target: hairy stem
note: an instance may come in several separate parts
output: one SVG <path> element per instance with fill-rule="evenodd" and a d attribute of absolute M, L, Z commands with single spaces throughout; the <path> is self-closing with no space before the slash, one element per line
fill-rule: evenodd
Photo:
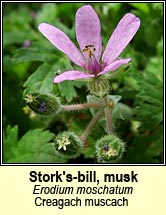
<path fill-rule="evenodd" d="M 96 103 L 85 103 L 83 104 L 66 105 L 61 105 L 61 109 L 66 111 L 79 110 L 93 108 L 101 108 L 105 105 L 104 104 Z"/>
<path fill-rule="evenodd" d="M 107 107 L 105 110 L 105 114 L 106 122 L 107 130 L 108 134 L 112 134 L 113 130 L 112 118 L 111 113 L 109 108 Z"/>
<path fill-rule="evenodd" d="M 104 111 L 103 107 L 102 109 L 98 111 L 94 117 L 85 130 L 82 134 L 80 138 L 83 143 L 84 143 L 87 138 L 87 137 L 90 133 L 93 128 L 98 120 L 100 119 L 104 112 Z"/>

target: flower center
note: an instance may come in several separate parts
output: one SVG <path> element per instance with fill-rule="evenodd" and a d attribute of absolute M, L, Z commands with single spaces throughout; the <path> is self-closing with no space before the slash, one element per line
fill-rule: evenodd
<path fill-rule="evenodd" d="M 66 151 L 66 145 L 69 145 L 70 143 L 69 139 L 68 138 L 68 137 L 63 136 L 62 139 L 58 139 L 57 141 L 59 146 L 58 149 L 59 151 L 62 147 L 63 149 L 64 150 Z"/>
<path fill-rule="evenodd" d="M 87 59 L 87 64 L 86 68 L 89 72 L 90 74 L 94 74 L 96 77 L 97 75 L 101 70 L 101 68 L 100 64 L 96 58 L 95 53 L 94 53 L 96 50 L 95 45 L 86 45 L 82 50 L 82 52 L 86 52 L 87 54 L 86 56 L 85 54 L 86 61 Z"/>
<path fill-rule="evenodd" d="M 86 45 L 83 49 L 82 51 L 84 52 L 88 52 L 87 53 L 90 58 L 93 56 L 94 58 L 94 51 L 96 50 L 95 45 Z"/>

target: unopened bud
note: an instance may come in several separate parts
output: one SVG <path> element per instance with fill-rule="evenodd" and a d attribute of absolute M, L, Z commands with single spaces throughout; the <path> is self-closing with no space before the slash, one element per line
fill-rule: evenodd
<path fill-rule="evenodd" d="M 125 143 L 119 138 L 114 134 L 110 134 L 112 135 L 107 135 L 97 141 L 96 145 L 97 153 L 98 162 L 105 163 L 114 163 L 121 159 L 123 153 L 125 149 Z"/>
<path fill-rule="evenodd" d="M 107 93 L 108 95 L 109 87 L 109 83 L 107 79 L 103 77 L 98 77 L 96 78 L 90 79 L 88 83 L 87 82 L 87 86 L 91 94 L 94 95 L 98 97 L 104 97 Z"/>
<path fill-rule="evenodd" d="M 48 94 L 44 94 L 32 93 L 34 94 L 29 94 L 25 96 L 25 100 L 28 106 L 35 112 L 42 115 L 50 115 L 54 114 L 59 110 L 60 106 L 59 102 L 56 96 Z"/>

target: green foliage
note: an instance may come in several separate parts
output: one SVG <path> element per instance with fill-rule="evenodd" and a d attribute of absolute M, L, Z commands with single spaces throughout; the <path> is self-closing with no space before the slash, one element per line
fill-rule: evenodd
<path fill-rule="evenodd" d="M 45 94 L 53 94 L 60 97 L 62 104 L 77 103 L 86 103 L 88 93 L 85 81 L 65 81 L 59 84 L 54 84 L 53 80 L 56 75 L 65 71 L 74 69 L 74 66 L 67 57 L 55 48 L 38 30 L 38 23 L 45 22 L 54 25 L 66 33 L 77 46 L 75 34 L 75 13 L 78 8 L 87 3 L 3 3 L 3 117 L 4 132 L 3 149 L 3 163 L 59 163 L 63 162 L 86 163 L 93 163 L 97 162 L 96 155 L 95 144 L 105 133 L 106 128 L 104 119 L 95 125 L 91 134 L 85 144 L 88 145 L 82 152 L 81 156 L 70 161 L 55 157 L 52 138 L 60 132 L 68 129 L 80 136 L 91 120 L 93 115 L 97 110 L 83 111 L 68 113 L 62 113 L 46 120 L 46 118 L 35 116 L 31 118 L 22 111 L 26 104 L 23 98 L 26 94 L 36 93 Z M 117 110 L 113 117 L 116 121 L 115 131 L 127 144 L 123 159 L 118 162 L 129 163 L 162 163 L 163 145 L 163 52 L 163 3 L 110 3 L 90 3 L 96 11 L 101 21 L 103 50 L 111 34 L 119 21 L 125 13 L 131 12 L 137 15 L 141 20 L 141 26 L 137 34 L 122 54 L 121 57 L 132 57 L 130 69 L 122 73 L 115 71 L 116 76 L 112 73 L 107 76 L 112 87 L 110 93 L 121 97 Z M 89 97 L 91 102 L 93 97 Z"/>
<path fill-rule="evenodd" d="M 53 84 L 54 70 L 50 65 L 46 64 L 42 64 L 41 66 L 37 68 L 37 69 L 27 80 L 24 84 L 23 86 L 26 88 L 24 92 L 24 94 L 32 93 L 36 92 L 41 93 L 49 93 L 51 92 L 53 88 Z"/>
<path fill-rule="evenodd" d="M 24 42 L 26 40 L 30 40 L 35 39 L 38 37 L 35 30 L 28 24 L 32 23 L 33 19 L 33 18 L 30 14 L 29 8 L 24 6 L 23 4 L 19 4 L 16 11 L 16 7 L 13 11 L 12 7 L 18 5 L 16 4 L 5 3 L 3 7 L 4 7 L 4 11 L 3 28 L 3 44 L 5 48 L 11 48 L 9 49 L 13 48 L 8 46 L 12 46 L 16 44 L 20 44 Z"/>
<path fill-rule="evenodd" d="M 49 47 L 44 45 L 43 43 L 41 48 L 41 44 L 35 43 L 32 47 L 26 48 L 21 48 L 17 50 L 13 58 L 13 61 L 16 63 L 28 62 L 37 61 L 42 62 L 46 60 L 48 60 L 48 57 L 47 52 Z M 49 57 L 49 59 L 52 57 L 56 58 L 50 54 Z M 51 53 L 51 50 L 50 51 Z"/>
<path fill-rule="evenodd" d="M 140 122 L 140 125 L 138 129 L 138 135 L 134 140 L 134 144 L 139 151 L 138 147 L 143 147 L 144 143 L 144 152 L 146 155 L 146 161 L 149 156 L 149 160 L 153 158 L 154 162 L 157 162 L 158 158 L 162 160 L 163 144 L 163 92 L 162 69 L 162 58 L 161 47 L 162 41 L 160 41 L 157 46 L 158 50 L 158 55 L 157 53 L 158 58 L 151 58 L 146 68 L 143 73 L 139 73 L 133 76 L 137 82 L 138 88 L 138 93 L 135 100 L 136 105 L 135 112 L 136 115 L 135 120 Z M 134 158 L 139 159 L 138 155 Z M 132 152 L 133 154 L 133 149 Z"/>
<path fill-rule="evenodd" d="M 55 22 L 55 20 L 57 16 L 57 8 L 56 4 L 52 3 L 48 3 L 50 4 L 43 4 L 42 8 L 41 9 L 38 13 L 36 20 L 36 28 L 41 22 L 45 22 L 47 19 L 48 24 L 49 23 Z"/>
<path fill-rule="evenodd" d="M 136 4 L 138 3 L 131 3 L 129 4 L 136 8 L 140 11 L 144 12 L 145 13 L 149 13 L 149 4 L 147 3 L 142 3 Z"/>
<path fill-rule="evenodd" d="M 84 84 L 80 82 L 76 82 L 66 81 L 59 84 L 59 89 L 61 96 L 65 98 L 68 102 L 71 102 L 74 98 L 75 97 L 77 96 L 77 93 L 75 88 L 78 87 L 76 88 L 81 88 L 83 85 Z"/>
<path fill-rule="evenodd" d="M 53 144 L 50 142 L 55 134 L 53 134 L 47 131 L 42 131 L 42 129 L 38 129 L 30 130 L 23 136 L 18 141 L 18 127 L 16 126 L 15 125 L 12 129 L 9 125 L 6 129 L 4 136 L 4 146 L 3 144 L 4 153 L 3 157 L 5 163 L 49 163 L 56 162 L 56 158 L 55 156 Z"/>
<path fill-rule="evenodd" d="M 3 156 L 4 162 L 7 162 L 10 158 L 12 156 L 14 157 L 17 152 L 17 150 L 15 153 L 15 146 L 17 145 L 18 135 L 18 126 L 14 126 L 12 129 L 9 125 L 6 129 L 4 136 L 3 144 L 4 150 Z"/>

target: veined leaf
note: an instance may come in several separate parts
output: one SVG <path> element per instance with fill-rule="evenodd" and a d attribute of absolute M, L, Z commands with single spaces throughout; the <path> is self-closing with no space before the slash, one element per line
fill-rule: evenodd
<path fill-rule="evenodd" d="M 16 63 L 28 62 L 37 61 L 46 61 L 46 60 L 50 62 L 50 61 L 54 61 L 58 58 L 57 57 L 55 53 L 56 53 L 56 49 L 47 43 L 46 44 L 47 40 L 46 42 L 42 43 L 42 45 L 37 43 L 34 44 L 30 47 L 26 48 L 22 48 L 18 49 L 16 53 L 13 58 L 13 62 Z M 59 56 L 59 53 L 58 54 Z"/>
<path fill-rule="evenodd" d="M 17 126 L 16 126 L 12 128 L 8 127 L 5 134 L 4 139 L 4 150 L 6 154 L 7 152 L 7 147 L 11 149 L 10 150 L 9 155 L 4 157 L 6 163 L 52 163 L 56 162 L 56 159 L 54 151 L 54 147 L 52 143 L 50 142 L 55 134 L 48 132 L 50 131 L 44 131 L 41 129 L 36 129 L 28 131 L 18 142 L 17 139 L 17 134 L 18 130 Z"/>
<path fill-rule="evenodd" d="M 140 122 L 140 125 L 137 133 L 141 136 L 134 138 L 134 142 L 137 148 L 136 149 L 137 151 L 141 150 L 144 151 L 144 155 L 138 155 L 140 159 L 144 160 L 146 162 L 145 156 L 149 157 L 148 160 L 152 159 L 152 162 L 158 162 L 162 160 L 163 145 L 163 86 L 162 77 L 163 73 L 162 62 L 162 52 L 160 49 L 162 49 L 161 42 L 158 45 L 161 47 L 157 50 L 159 54 L 155 58 L 151 58 L 145 69 L 142 73 L 133 74 L 137 82 L 138 90 L 135 101 L 136 107 L 135 112 L 136 116 L 136 120 Z M 130 154 L 130 149 L 129 152 Z"/>
<path fill-rule="evenodd" d="M 33 92 L 45 94 L 46 93 L 50 93 L 52 91 L 53 85 L 53 78 L 55 75 L 55 71 L 52 66 L 48 65 L 49 64 L 44 63 L 30 76 L 24 84 L 23 86 L 26 87 L 24 94 L 31 93 L 35 93 Z"/>
<path fill-rule="evenodd" d="M 68 102 L 71 102 L 73 98 L 77 96 L 77 95 L 76 91 L 74 87 L 74 83 L 71 81 L 65 81 L 61 83 L 59 83 L 58 87 L 59 85 L 59 89 L 61 93 L 62 98 L 63 97 L 65 97 Z"/>

